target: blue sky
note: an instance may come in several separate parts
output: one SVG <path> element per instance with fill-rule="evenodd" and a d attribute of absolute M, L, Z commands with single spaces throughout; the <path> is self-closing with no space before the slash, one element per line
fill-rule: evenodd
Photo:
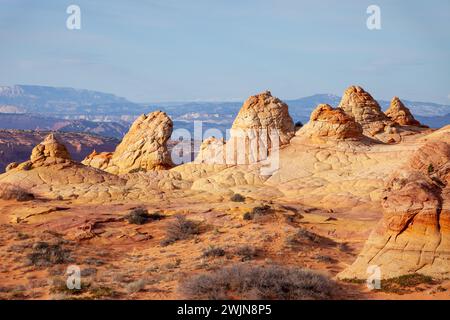
<path fill-rule="evenodd" d="M 33 84 L 76 87 L 110 92 L 138 102 L 189 100 L 240 100 L 265 89 L 270 89 L 274 95 L 287 99 L 318 93 L 341 94 L 349 84 L 360 84 L 377 98 L 388 99 L 395 95 L 408 99 L 450 104 L 450 0 L 420 1 L 392 0 L 325 0 L 321 1 L 269 0 L 223 0 L 97 1 L 65 0 L 44 1 L 0 0 L 0 85 Z M 81 7 L 82 29 L 70 31 L 66 28 L 67 8 L 72 3 Z M 382 30 L 371 31 L 366 28 L 367 7 L 372 4 L 380 5 Z"/>

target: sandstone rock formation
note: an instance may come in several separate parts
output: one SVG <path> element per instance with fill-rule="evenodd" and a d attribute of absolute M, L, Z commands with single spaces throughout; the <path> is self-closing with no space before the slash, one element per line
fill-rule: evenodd
<path fill-rule="evenodd" d="M 439 278 L 448 278 L 450 274 L 450 148 L 449 141 L 431 141 L 426 144 L 416 151 L 404 166 L 393 174 L 387 183 L 382 202 L 384 217 L 376 229 L 372 233 L 363 250 L 353 265 L 340 274 L 339 278 L 366 278 L 368 265 L 376 265 L 380 267 L 383 279 L 413 273 L 420 273 Z"/>
<path fill-rule="evenodd" d="M 363 130 L 360 124 L 356 122 L 352 117 L 348 115 L 340 108 L 333 109 L 329 104 L 319 104 L 311 114 L 310 121 L 297 132 L 297 135 L 304 136 L 311 138 L 317 138 L 336 139 L 340 140 L 347 139 L 359 139 L 363 138 Z"/>
<path fill-rule="evenodd" d="M 15 162 L 11 162 L 13 163 L 8 164 L 5 169 L 6 172 L 13 169 L 18 167 L 19 163 Z"/>
<path fill-rule="evenodd" d="M 269 138 L 272 131 L 276 131 L 279 136 L 279 146 L 287 144 L 294 135 L 295 127 L 292 119 L 289 114 L 287 105 L 279 99 L 272 96 L 270 91 L 265 91 L 265 92 L 252 96 L 245 101 L 236 118 L 231 129 L 244 131 L 248 137 L 253 137 L 253 132 L 257 135 L 262 134 L 262 131 L 267 130 L 267 135 Z"/>
<path fill-rule="evenodd" d="M 226 150 L 225 143 L 222 138 L 220 140 L 214 137 L 209 137 L 203 141 L 201 145 L 197 156 L 194 163 L 220 164 L 226 164 Z"/>
<path fill-rule="evenodd" d="M 392 121 L 400 125 L 405 126 L 421 126 L 421 124 L 415 119 L 410 111 L 402 102 L 398 97 L 394 97 L 392 100 L 388 109 L 385 113 Z"/>
<path fill-rule="evenodd" d="M 123 174 L 135 171 L 144 170 L 142 171 L 161 170 L 169 169 L 174 166 L 172 162 L 170 154 L 167 147 L 167 142 L 171 135 L 173 128 L 173 123 L 166 113 L 160 111 L 156 111 L 146 115 L 142 115 L 134 122 L 129 131 L 125 136 L 114 152 L 105 171 L 115 174 Z"/>
<path fill-rule="evenodd" d="M 252 96 L 245 101 L 236 118 L 230 130 L 230 139 L 225 143 L 214 138 L 210 138 L 204 141 L 195 162 L 212 164 L 243 165 L 254 164 L 258 162 L 266 160 L 271 151 L 288 144 L 290 140 L 295 134 L 295 127 L 292 119 L 288 111 L 288 106 L 278 98 L 272 96 L 270 92 L 268 91 Z"/>
<path fill-rule="evenodd" d="M 7 130 L 0 130 L 0 173 L 3 172 L 7 165 L 13 162 L 20 163 L 29 160 L 30 154 L 35 146 L 43 141 L 51 132 L 39 131 Z M 80 162 L 95 149 L 99 152 L 113 151 L 120 141 L 116 139 L 83 133 L 65 132 L 57 132 L 56 134 L 59 141 L 65 145 L 73 160 Z"/>
<path fill-rule="evenodd" d="M 56 138 L 54 134 L 49 134 L 44 140 L 44 141 L 39 144 L 33 149 L 31 154 L 30 161 L 34 163 L 44 162 L 47 160 L 54 160 L 58 159 L 67 160 L 71 160 L 71 157 L 67 149 L 64 144 L 63 144 Z"/>
<path fill-rule="evenodd" d="M 364 134 L 370 137 L 374 137 L 378 134 L 385 133 L 390 134 L 395 132 L 394 124 L 382 111 L 377 101 L 368 93 L 362 88 L 358 86 L 351 86 L 345 91 L 339 106 L 346 113 L 354 118 L 363 128 Z"/>
<path fill-rule="evenodd" d="M 106 170 L 109 165 L 110 161 L 112 158 L 113 153 L 111 152 L 103 152 L 99 153 L 94 150 L 91 154 L 86 157 L 81 163 L 87 166 L 88 166 L 103 170 Z"/>
<path fill-rule="evenodd" d="M 29 170 L 33 168 L 44 166 L 49 166 L 54 164 L 71 163 L 72 161 L 71 157 L 66 147 L 57 139 L 53 133 L 47 136 L 43 141 L 33 148 L 30 158 L 30 160 L 17 165 L 16 161 L 7 166 L 7 171 L 14 169 L 25 170 Z"/>

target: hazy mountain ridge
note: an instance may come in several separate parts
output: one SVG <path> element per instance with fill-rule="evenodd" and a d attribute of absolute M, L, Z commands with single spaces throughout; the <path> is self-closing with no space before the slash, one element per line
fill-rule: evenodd
<path fill-rule="evenodd" d="M 131 102 L 124 98 L 116 96 L 112 94 L 83 89 L 51 87 L 47 86 L 20 85 L 9 87 L 0 87 L 0 105 L 6 105 L 15 106 L 23 109 L 28 113 L 57 114 L 88 114 L 92 113 L 99 114 L 110 114 L 127 112 L 131 109 L 138 111 L 143 106 Z"/>
<path fill-rule="evenodd" d="M 101 135 L 105 137 L 109 137 L 121 139 L 128 129 L 128 125 L 126 123 L 112 122 L 96 122 L 85 120 L 70 120 L 34 114 L 1 113 L 0 114 L 0 128 L 5 129 L 27 130 L 46 131 L 80 132 L 82 132 Z"/>
<path fill-rule="evenodd" d="M 107 122 L 123 122 L 132 123 L 138 114 L 147 113 L 158 109 L 165 112 L 184 129 L 187 122 L 200 121 L 220 127 L 230 127 L 243 102 L 228 102 L 224 101 L 204 102 L 200 101 L 143 103 L 135 103 L 112 94 L 89 90 L 68 88 L 61 88 L 45 86 L 18 85 L 10 87 L 0 87 L 0 111 L 11 112 L 39 113 L 41 115 L 50 115 L 69 120 L 83 120 Z M 311 111 L 320 103 L 326 103 L 334 106 L 338 105 L 341 97 L 331 94 L 317 94 L 297 99 L 288 99 L 284 100 L 289 106 L 290 113 L 295 121 L 308 122 Z M 446 123 L 450 113 L 450 105 L 444 105 L 435 103 L 410 101 L 402 99 L 404 103 L 423 123 L 433 127 L 442 126 L 442 122 Z M 377 100 L 384 111 L 388 108 L 390 101 Z"/>

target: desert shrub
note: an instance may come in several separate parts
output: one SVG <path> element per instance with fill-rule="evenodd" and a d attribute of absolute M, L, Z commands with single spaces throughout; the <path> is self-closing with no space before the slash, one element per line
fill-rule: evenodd
<path fill-rule="evenodd" d="M 210 246 L 203 251 L 202 256 L 203 257 L 220 257 L 225 255 L 225 250 L 219 247 Z"/>
<path fill-rule="evenodd" d="M 84 260 L 84 261 L 85 264 L 90 265 L 101 266 L 105 264 L 106 263 L 102 260 L 94 257 L 89 257 Z"/>
<path fill-rule="evenodd" d="M 147 171 L 143 168 L 139 167 L 137 168 L 135 168 L 129 171 L 128 173 L 133 174 L 131 173 L 145 172 Z"/>
<path fill-rule="evenodd" d="M 56 264 L 61 264 L 71 262 L 70 255 L 70 251 L 65 249 L 59 244 L 50 244 L 46 242 L 38 242 L 33 245 L 32 251 L 27 257 L 29 261 L 32 265 L 39 266 L 50 266 Z"/>
<path fill-rule="evenodd" d="M 428 173 L 431 174 L 434 172 L 434 168 L 433 164 L 430 163 L 427 169 Z"/>
<path fill-rule="evenodd" d="M 245 212 L 243 215 L 243 219 L 246 220 L 253 220 L 253 219 L 257 220 L 262 217 L 266 216 L 272 213 L 273 213 L 273 211 L 271 207 L 267 205 L 262 205 L 264 206 L 259 206 L 255 207 L 249 212 Z"/>
<path fill-rule="evenodd" d="M 270 206 L 268 205 L 264 205 L 262 206 L 258 206 L 252 209 L 252 213 L 254 217 L 263 216 L 272 213 L 272 210 Z"/>
<path fill-rule="evenodd" d="M 290 267 L 273 265 L 265 266 L 251 266 L 247 264 L 237 264 L 230 267 L 226 267 L 207 273 L 192 277 L 180 284 L 179 290 L 187 299 L 210 299 L 214 300 L 235 298 L 244 299 L 265 299 L 288 300 L 311 299 L 324 299 L 331 298 L 334 292 L 335 283 L 326 276 L 311 270 L 303 269 L 295 267 Z"/>
<path fill-rule="evenodd" d="M 256 248 L 252 246 L 248 245 L 244 245 L 236 248 L 235 253 L 236 255 L 240 256 L 242 261 L 246 261 L 251 260 L 257 256 L 259 252 L 257 251 L 260 251 Z"/>
<path fill-rule="evenodd" d="M 164 269 L 168 270 L 172 270 L 180 267 L 182 260 L 178 258 L 175 261 L 167 263 L 163 266 L 164 268 Z"/>
<path fill-rule="evenodd" d="M 163 245 L 168 245 L 174 243 L 175 241 L 187 239 L 191 237 L 200 233 L 200 223 L 187 219 L 183 216 L 177 215 L 174 220 L 169 222 L 166 227 L 166 236 L 161 243 Z"/>
<path fill-rule="evenodd" d="M 336 242 L 331 239 L 322 236 L 303 228 L 301 228 L 293 235 L 289 236 L 286 240 L 286 244 L 289 246 L 294 246 L 300 244 L 305 244 L 312 243 L 322 245 L 335 246 Z"/>
<path fill-rule="evenodd" d="M 90 288 L 89 292 L 90 294 L 90 298 L 95 299 L 115 298 L 119 296 L 119 293 L 117 292 L 113 289 L 109 287 L 103 286 L 97 286 L 99 287 L 94 287 Z"/>
<path fill-rule="evenodd" d="M 252 220 L 253 218 L 253 214 L 250 212 L 245 212 L 243 215 L 243 219 L 246 220 Z"/>
<path fill-rule="evenodd" d="M 317 255 L 315 258 L 319 261 L 326 263 L 335 263 L 337 262 L 336 259 L 333 258 L 329 256 L 325 255 Z"/>
<path fill-rule="evenodd" d="M 146 281 L 143 279 L 139 279 L 139 280 L 131 282 L 126 285 L 126 291 L 129 293 L 136 293 L 144 290 L 144 289 L 146 285 Z"/>
<path fill-rule="evenodd" d="M 296 129 L 297 128 L 299 128 L 303 127 L 303 123 L 301 121 L 297 121 L 295 124 Z"/>
<path fill-rule="evenodd" d="M 30 236 L 24 233 L 20 232 L 18 232 L 17 235 L 17 239 L 20 240 L 25 240 L 30 238 Z"/>
<path fill-rule="evenodd" d="M 60 277 L 56 277 L 56 278 L 51 279 L 50 284 L 50 290 L 49 290 L 51 294 L 63 294 L 64 296 L 71 295 L 80 295 L 86 293 L 90 287 L 90 283 L 81 282 L 80 290 L 75 288 L 73 289 L 68 288 L 67 283 L 65 279 Z"/>
<path fill-rule="evenodd" d="M 82 269 L 81 272 L 81 276 L 83 277 L 87 277 L 96 275 L 98 270 L 95 268 L 85 268 L 87 269 Z"/>
<path fill-rule="evenodd" d="M 34 195 L 17 186 L 9 184 L 1 184 L 0 187 L 0 199 L 5 200 L 27 201 L 29 201 L 35 199 Z"/>
<path fill-rule="evenodd" d="M 343 243 L 339 243 L 338 245 L 338 249 L 343 252 L 350 252 L 351 250 L 351 249 L 348 244 L 349 243 L 344 242 Z"/>
<path fill-rule="evenodd" d="M 137 208 L 132 210 L 131 210 L 129 214 L 126 216 L 126 220 L 131 224 L 136 224 L 141 225 L 146 223 L 150 221 L 160 220 L 166 217 L 158 212 L 157 212 L 150 214 L 148 212 L 145 208 Z"/>
<path fill-rule="evenodd" d="M 412 288 L 416 287 L 422 284 L 434 285 L 438 283 L 438 281 L 433 279 L 432 277 L 417 273 L 412 274 L 402 275 L 398 277 L 387 279 L 381 281 L 381 287 L 380 291 L 401 294 L 410 293 Z"/>
<path fill-rule="evenodd" d="M 243 202 L 245 201 L 245 197 L 240 194 L 233 194 L 235 195 L 231 196 L 230 200 L 234 202 Z"/>

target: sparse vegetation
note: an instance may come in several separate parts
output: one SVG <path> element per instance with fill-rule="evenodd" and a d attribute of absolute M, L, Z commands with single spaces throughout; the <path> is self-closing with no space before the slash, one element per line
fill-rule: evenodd
<path fill-rule="evenodd" d="M 200 234 L 200 223 L 198 222 L 187 219 L 183 216 L 177 215 L 174 220 L 170 221 L 167 225 L 166 230 L 166 236 L 160 244 L 164 246 L 169 245 L 177 241 L 187 239 L 195 235 Z"/>
<path fill-rule="evenodd" d="M 245 197 L 240 194 L 233 194 L 235 195 L 231 196 L 230 200 L 234 202 L 245 202 Z"/>
<path fill-rule="evenodd" d="M 24 189 L 14 185 L 8 184 L 1 184 L 0 187 L 0 199 L 5 200 L 14 200 L 22 202 L 27 201 L 34 200 L 35 198 L 33 194 L 26 191 Z"/>
<path fill-rule="evenodd" d="M 143 279 L 139 279 L 139 280 L 131 282 L 126 285 L 126 291 L 129 293 L 135 293 L 143 291 L 146 285 L 146 281 Z"/>
<path fill-rule="evenodd" d="M 245 264 L 237 264 L 230 267 L 224 267 L 215 271 L 195 276 L 180 284 L 179 290 L 187 299 L 210 299 L 212 300 L 236 298 L 241 299 L 267 299 L 288 300 L 311 299 L 323 299 L 332 298 L 336 284 L 326 276 L 311 270 L 302 269 L 294 267 L 289 267 L 273 265 L 265 266 L 252 266 Z"/>
<path fill-rule="evenodd" d="M 129 214 L 126 216 L 126 220 L 131 224 L 135 224 L 140 225 L 144 224 L 150 221 L 160 220 L 166 217 L 158 212 L 157 212 L 150 214 L 148 213 L 147 209 L 143 208 L 137 208 L 132 210 L 131 210 Z"/>
<path fill-rule="evenodd" d="M 85 264 L 90 265 L 101 266 L 105 264 L 106 263 L 102 260 L 94 257 L 89 257 L 84 260 L 84 261 Z"/>
<path fill-rule="evenodd" d="M 253 216 L 251 212 L 245 212 L 243 215 L 243 219 L 246 220 L 252 220 L 253 218 Z"/>
<path fill-rule="evenodd" d="M 129 171 L 128 173 L 132 174 L 135 173 L 141 172 L 145 172 L 147 171 L 143 168 L 140 167 L 136 168 L 135 168 Z"/>
<path fill-rule="evenodd" d="M 70 251 L 63 248 L 61 244 L 50 244 L 46 242 L 38 242 L 33 245 L 31 254 L 30 252 L 27 257 L 30 263 L 30 264 L 41 267 L 44 266 L 51 266 L 55 264 L 59 264 L 66 263 L 71 261 L 70 256 Z"/>
<path fill-rule="evenodd" d="M 434 285 L 439 283 L 438 281 L 433 279 L 432 277 L 417 273 L 412 274 L 404 275 L 398 277 L 382 280 L 381 281 L 381 286 L 380 291 L 391 293 L 402 294 L 408 293 L 412 291 L 411 289 L 415 288 L 421 285 Z"/>
<path fill-rule="evenodd" d="M 295 246 L 301 244 L 311 244 L 311 243 L 315 244 L 324 245 L 335 246 L 336 244 L 333 240 L 326 237 L 321 236 L 304 228 L 300 228 L 296 233 L 287 237 L 285 242 L 287 246 Z"/>
<path fill-rule="evenodd" d="M 86 293 L 90 287 L 90 283 L 86 283 L 82 282 L 81 283 L 80 289 L 69 289 L 66 282 L 63 278 L 55 278 L 51 280 L 51 282 L 50 293 L 55 294 L 61 294 L 65 296 L 72 295 L 80 295 Z"/>
<path fill-rule="evenodd" d="M 257 255 L 258 255 L 259 251 L 258 249 L 252 246 L 248 245 L 244 245 L 236 248 L 235 253 L 236 255 L 240 256 L 242 261 L 246 261 L 254 259 Z"/>
<path fill-rule="evenodd" d="M 330 263 L 335 263 L 337 262 L 336 259 L 333 258 L 329 256 L 325 255 L 318 255 L 315 257 L 318 261 L 322 262 L 332 264 Z"/>
<path fill-rule="evenodd" d="M 254 208 L 253 207 L 252 213 L 254 217 L 263 216 L 272 213 L 272 210 L 270 206 L 268 205 L 264 205 L 262 206 L 258 206 Z"/>
<path fill-rule="evenodd" d="M 220 257 L 225 255 L 225 250 L 219 247 L 210 246 L 203 251 L 202 256 L 203 257 Z"/>
<path fill-rule="evenodd" d="M 344 279 L 340 279 L 344 282 L 355 284 L 362 284 L 366 283 L 366 280 L 362 279 L 352 278 L 346 278 Z"/>
<path fill-rule="evenodd" d="M 351 249 L 348 244 L 349 243 L 344 242 L 343 243 L 339 243 L 338 245 L 338 249 L 341 251 L 346 253 L 351 251 Z"/>
<path fill-rule="evenodd" d="M 434 172 L 434 168 L 433 164 L 430 163 L 427 169 L 428 173 L 428 174 L 432 174 Z"/>
<path fill-rule="evenodd" d="M 117 292 L 113 289 L 109 287 L 104 286 L 100 286 L 98 287 L 93 287 L 89 289 L 90 297 L 90 298 L 95 299 L 115 298 L 119 296 L 119 293 Z"/>
<path fill-rule="evenodd" d="M 268 215 L 272 213 L 274 213 L 273 212 L 272 208 L 268 205 L 262 205 L 264 206 L 259 206 L 255 207 L 250 211 L 252 212 L 245 212 L 243 215 L 243 219 L 246 220 L 257 220 L 257 219 Z"/>

